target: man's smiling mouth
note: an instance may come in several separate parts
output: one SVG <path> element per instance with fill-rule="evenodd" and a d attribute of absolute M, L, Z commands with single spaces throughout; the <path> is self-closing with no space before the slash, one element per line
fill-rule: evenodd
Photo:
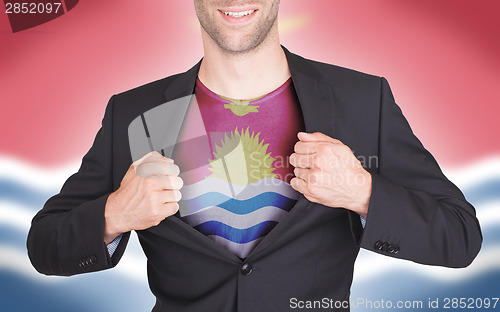
<path fill-rule="evenodd" d="M 251 14 L 255 12 L 257 10 L 246 10 L 248 11 L 236 12 L 230 12 L 220 11 L 224 14 L 231 17 L 235 18 L 239 18 L 250 15 Z"/>

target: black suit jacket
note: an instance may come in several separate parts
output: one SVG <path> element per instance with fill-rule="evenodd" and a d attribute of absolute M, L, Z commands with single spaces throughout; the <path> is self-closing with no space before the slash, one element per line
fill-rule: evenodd
<path fill-rule="evenodd" d="M 290 298 L 305 300 L 321 299 L 348 300 L 354 262 L 360 247 L 394 257 L 432 265 L 463 267 L 471 263 L 479 251 L 482 239 L 474 209 L 465 199 L 460 190 L 443 175 L 435 160 L 414 135 L 395 102 L 386 79 L 331 65 L 307 60 L 284 49 L 286 54 L 305 122 L 306 132 L 318 131 L 340 140 L 350 147 L 358 158 L 366 160 L 373 183 L 366 228 L 362 229 L 359 216 L 343 208 L 332 208 L 313 203 L 301 197 L 291 211 L 261 242 L 244 262 L 175 216 L 169 217 L 155 227 L 137 233 L 148 260 L 148 274 L 151 290 L 158 299 L 153 311 L 286 311 L 290 309 Z M 27 243 L 30 258 L 35 268 L 43 274 L 71 275 L 111 268 L 117 264 L 124 251 L 130 232 L 124 235 L 114 255 L 110 258 L 103 240 L 104 208 L 108 195 L 117 189 L 132 160 L 127 130 L 131 122 L 143 113 L 166 102 L 192 94 L 200 62 L 187 72 L 166 78 L 114 96 L 110 100 L 100 129 L 92 147 L 84 157 L 79 171 L 68 179 L 59 194 L 51 198 L 33 220 Z"/>

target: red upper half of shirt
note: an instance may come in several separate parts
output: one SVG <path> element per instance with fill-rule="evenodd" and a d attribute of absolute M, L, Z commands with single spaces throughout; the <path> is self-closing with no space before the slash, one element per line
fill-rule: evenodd
<path fill-rule="evenodd" d="M 210 90 L 198 79 L 195 90 L 196 102 L 190 106 L 180 136 L 180 142 L 194 142 L 190 144 L 179 145 L 175 158 L 182 171 L 193 169 L 192 163 L 202 164 L 214 159 L 217 151 L 216 146 L 222 147 L 224 141 L 238 133 L 248 132 L 259 143 L 267 147 L 266 154 L 270 153 L 269 157 L 274 159 L 271 167 L 278 178 L 288 183 L 293 175 L 293 168 L 289 163 L 289 156 L 293 151 L 294 145 L 297 141 L 297 133 L 304 130 L 304 125 L 299 103 L 291 79 L 289 79 L 277 89 L 255 100 L 250 101 L 247 106 L 236 99 L 232 101 L 216 94 Z M 191 181 L 186 181 L 187 185 L 193 183 L 211 173 L 197 165 L 201 172 Z M 203 137 L 207 137 L 207 143 L 203 142 Z M 200 138 L 197 142 L 195 138 Z"/>

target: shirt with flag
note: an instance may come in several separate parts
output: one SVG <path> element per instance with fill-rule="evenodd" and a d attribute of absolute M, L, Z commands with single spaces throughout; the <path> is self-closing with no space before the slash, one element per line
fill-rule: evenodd
<path fill-rule="evenodd" d="M 293 168 L 289 162 L 289 157 L 297 140 L 297 132 L 305 130 L 297 96 L 291 78 L 273 92 L 252 100 L 235 100 L 220 96 L 211 91 L 197 78 L 195 90 L 195 100 L 190 106 L 179 137 L 180 144 L 176 146 L 173 157 L 181 170 L 181 177 L 184 181 L 179 211 L 182 220 L 236 255 L 241 258 L 246 258 L 255 247 L 276 225 L 294 205 L 299 195 L 289 184 L 293 174 Z M 196 144 L 182 144 L 182 142 L 196 142 Z M 206 138 L 201 140 L 193 138 Z"/>

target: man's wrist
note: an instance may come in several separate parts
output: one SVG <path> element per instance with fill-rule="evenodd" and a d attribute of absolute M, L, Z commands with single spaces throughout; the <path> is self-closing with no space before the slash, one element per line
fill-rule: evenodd
<path fill-rule="evenodd" d="M 110 243 L 120 235 L 124 233 L 118 230 L 114 230 L 112 226 L 110 226 L 110 223 L 106 217 L 105 219 L 104 239 L 104 241 L 106 244 L 106 245 Z"/>
<path fill-rule="evenodd" d="M 371 174 L 367 171 L 363 169 L 364 172 L 359 180 L 361 185 L 360 186 L 360 191 L 355 198 L 354 205 L 349 209 L 359 214 L 362 218 L 366 220 L 368 212 L 371 195 L 372 187 L 372 178 Z"/>
<path fill-rule="evenodd" d="M 106 234 L 105 232 L 104 237 L 104 242 L 107 246 L 108 245 L 112 242 L 119 236 L 121 235 L 121 233 L 119 234 Z"/>
<path fill-rule="evenodd" d="M 116 221 L 115 220 L 112 213 L 113 211 L 113 205 L 114 193 L 113 193 L 108 196 L 108 199 L 105 206 L 104 219 L 105 217 L 104 239 L 104 243 L 105 241 L 106 245 L 110 243 L 120 235 L 124 233 L 124 231 L 121 231 L 116 225 L 114 221 Z"/>

